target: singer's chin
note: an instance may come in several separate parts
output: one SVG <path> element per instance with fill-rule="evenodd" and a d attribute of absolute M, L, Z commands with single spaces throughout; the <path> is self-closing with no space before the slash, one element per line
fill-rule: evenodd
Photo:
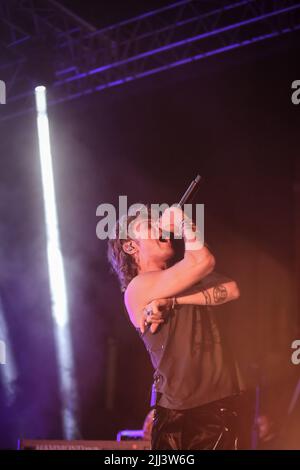
<path fill-rule="evenodd" d="M 174 254 L 174 249 L 170 240 L 162 240 L 164 241 L 160 241 L 160 247 L 163 252 L 163 254 L 165 261 L 167 261 L 173 258 Z"/>

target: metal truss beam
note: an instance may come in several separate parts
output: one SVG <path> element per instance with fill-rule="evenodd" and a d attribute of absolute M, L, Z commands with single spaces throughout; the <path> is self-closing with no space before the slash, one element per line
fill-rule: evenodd
<path fill-rule="evenodd" d="M 35 73 L 42 69 L 43 60 L 28 68 L 33 56 L 45 59 L 52 70 L 52 75 L 48 72 L 51 89 L 51 104 L 55 104 L 128 82 L 218 54 L 293 32 L 300 29 L 300 1 L 284 0 L 224 0 L 220 1 L 208 0 L 183 0 L 151 12 L 100 30 L 95 28 L 64 8 L 56 0 L 1 0 L 1 20 L 5 27 L 5 35 L 0 34 L 0 51 L 9 52 L 6 62 L 2 61 L 0 68 L 0 78 L 6 81 L 9 95 L 7 100 L 12 106 L 8 113 L 22 113 L 30 107 L 30 99 L 33 94 L 33 84 L 36 80 Z"/>

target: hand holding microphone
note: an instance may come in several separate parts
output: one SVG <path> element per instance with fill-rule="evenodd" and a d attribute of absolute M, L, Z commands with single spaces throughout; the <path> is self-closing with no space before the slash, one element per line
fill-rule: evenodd
<path fill-rule="evenodd" d="M 174 234 L 175 237 L 180 235 L 182 232 L 181 228 L 185 217 L 183 210 L 178 206 L 171 206 L 165 210 L 159 220 L 159 227 L 163 233 L 165 232 Z"/>
<path fill-rule="evenodd" d="M 176 238 L 184 238 L 185 242 L 185 250 L 200 250 L 203 246 L 202 238 L 196 226 L 194 225 L 192 220 L 183 212 L 184 204 L 188 203 L 192 200 L 199 189 L 199 185 L 202 178 L 198 175 L 192 182 L 178 204 L 166 209 L 160 219 L 160 228 L 164 234 L 164 232 L 173 233 Z"/>

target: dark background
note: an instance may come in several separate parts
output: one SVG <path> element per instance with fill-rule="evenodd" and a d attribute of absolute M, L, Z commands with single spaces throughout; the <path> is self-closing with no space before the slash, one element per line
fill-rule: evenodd
<path fill-rule="evenodd" d="M 198 172 L 204 179 L 197 202 L 205 204 L 205 237 L 217 259 L 217 270 L 237 280 L 242 296 L 235 304 L 219 307 L 220 321 L 226 322 L 233 348 L 249 385 L 253 387 L 259 378 L 263 386 L 263 406 L 274 416 L 283 417 L 300 369 L 291 364 L 291 342 L 299 337 L 298 293 L 299 289 L 299 151 L 300 107 L 291 103 L 291 83 L 299 77 L 299 34 L 285 37 L 235 51 L 52 108 L 49 113 L 60 226 L 70 305 L 72 338 L 80 403 L 78 417 L 82 439 L 113 439 L 120 429 L 139 429 L 148 410 L 152 369 L 143 345 L 127 319 L 116 279 L 110 274 L 106 256 L 106 242 L 96 239 L 96 207 L 103 202 L 117 204 L 119 195 L 128 195 L 128 202 L 176 202 Z M 35 115 L 30 115 L 4 123 L 1 128 L 0 218 L 0 296 L 17 365 L 14 400 L 9 404 L 4 401 L 4 386 L 0 384 L 1 447 L 16 447 L 17 438 L 61 438 L 60 401 L 46 259 L 42 193 L 38 154 Z M 112 11 L 97 27 L 112 21 Z"/>

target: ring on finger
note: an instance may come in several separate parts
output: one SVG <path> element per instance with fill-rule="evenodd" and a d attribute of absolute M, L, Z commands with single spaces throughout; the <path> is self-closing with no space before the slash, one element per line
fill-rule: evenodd
<path fill-rule="evenodd" d="M 145 309 L 144 309 L 147 316 L 151 316 L 151 315 L 153 312 L 151 307 L 145 307 Z"/>

